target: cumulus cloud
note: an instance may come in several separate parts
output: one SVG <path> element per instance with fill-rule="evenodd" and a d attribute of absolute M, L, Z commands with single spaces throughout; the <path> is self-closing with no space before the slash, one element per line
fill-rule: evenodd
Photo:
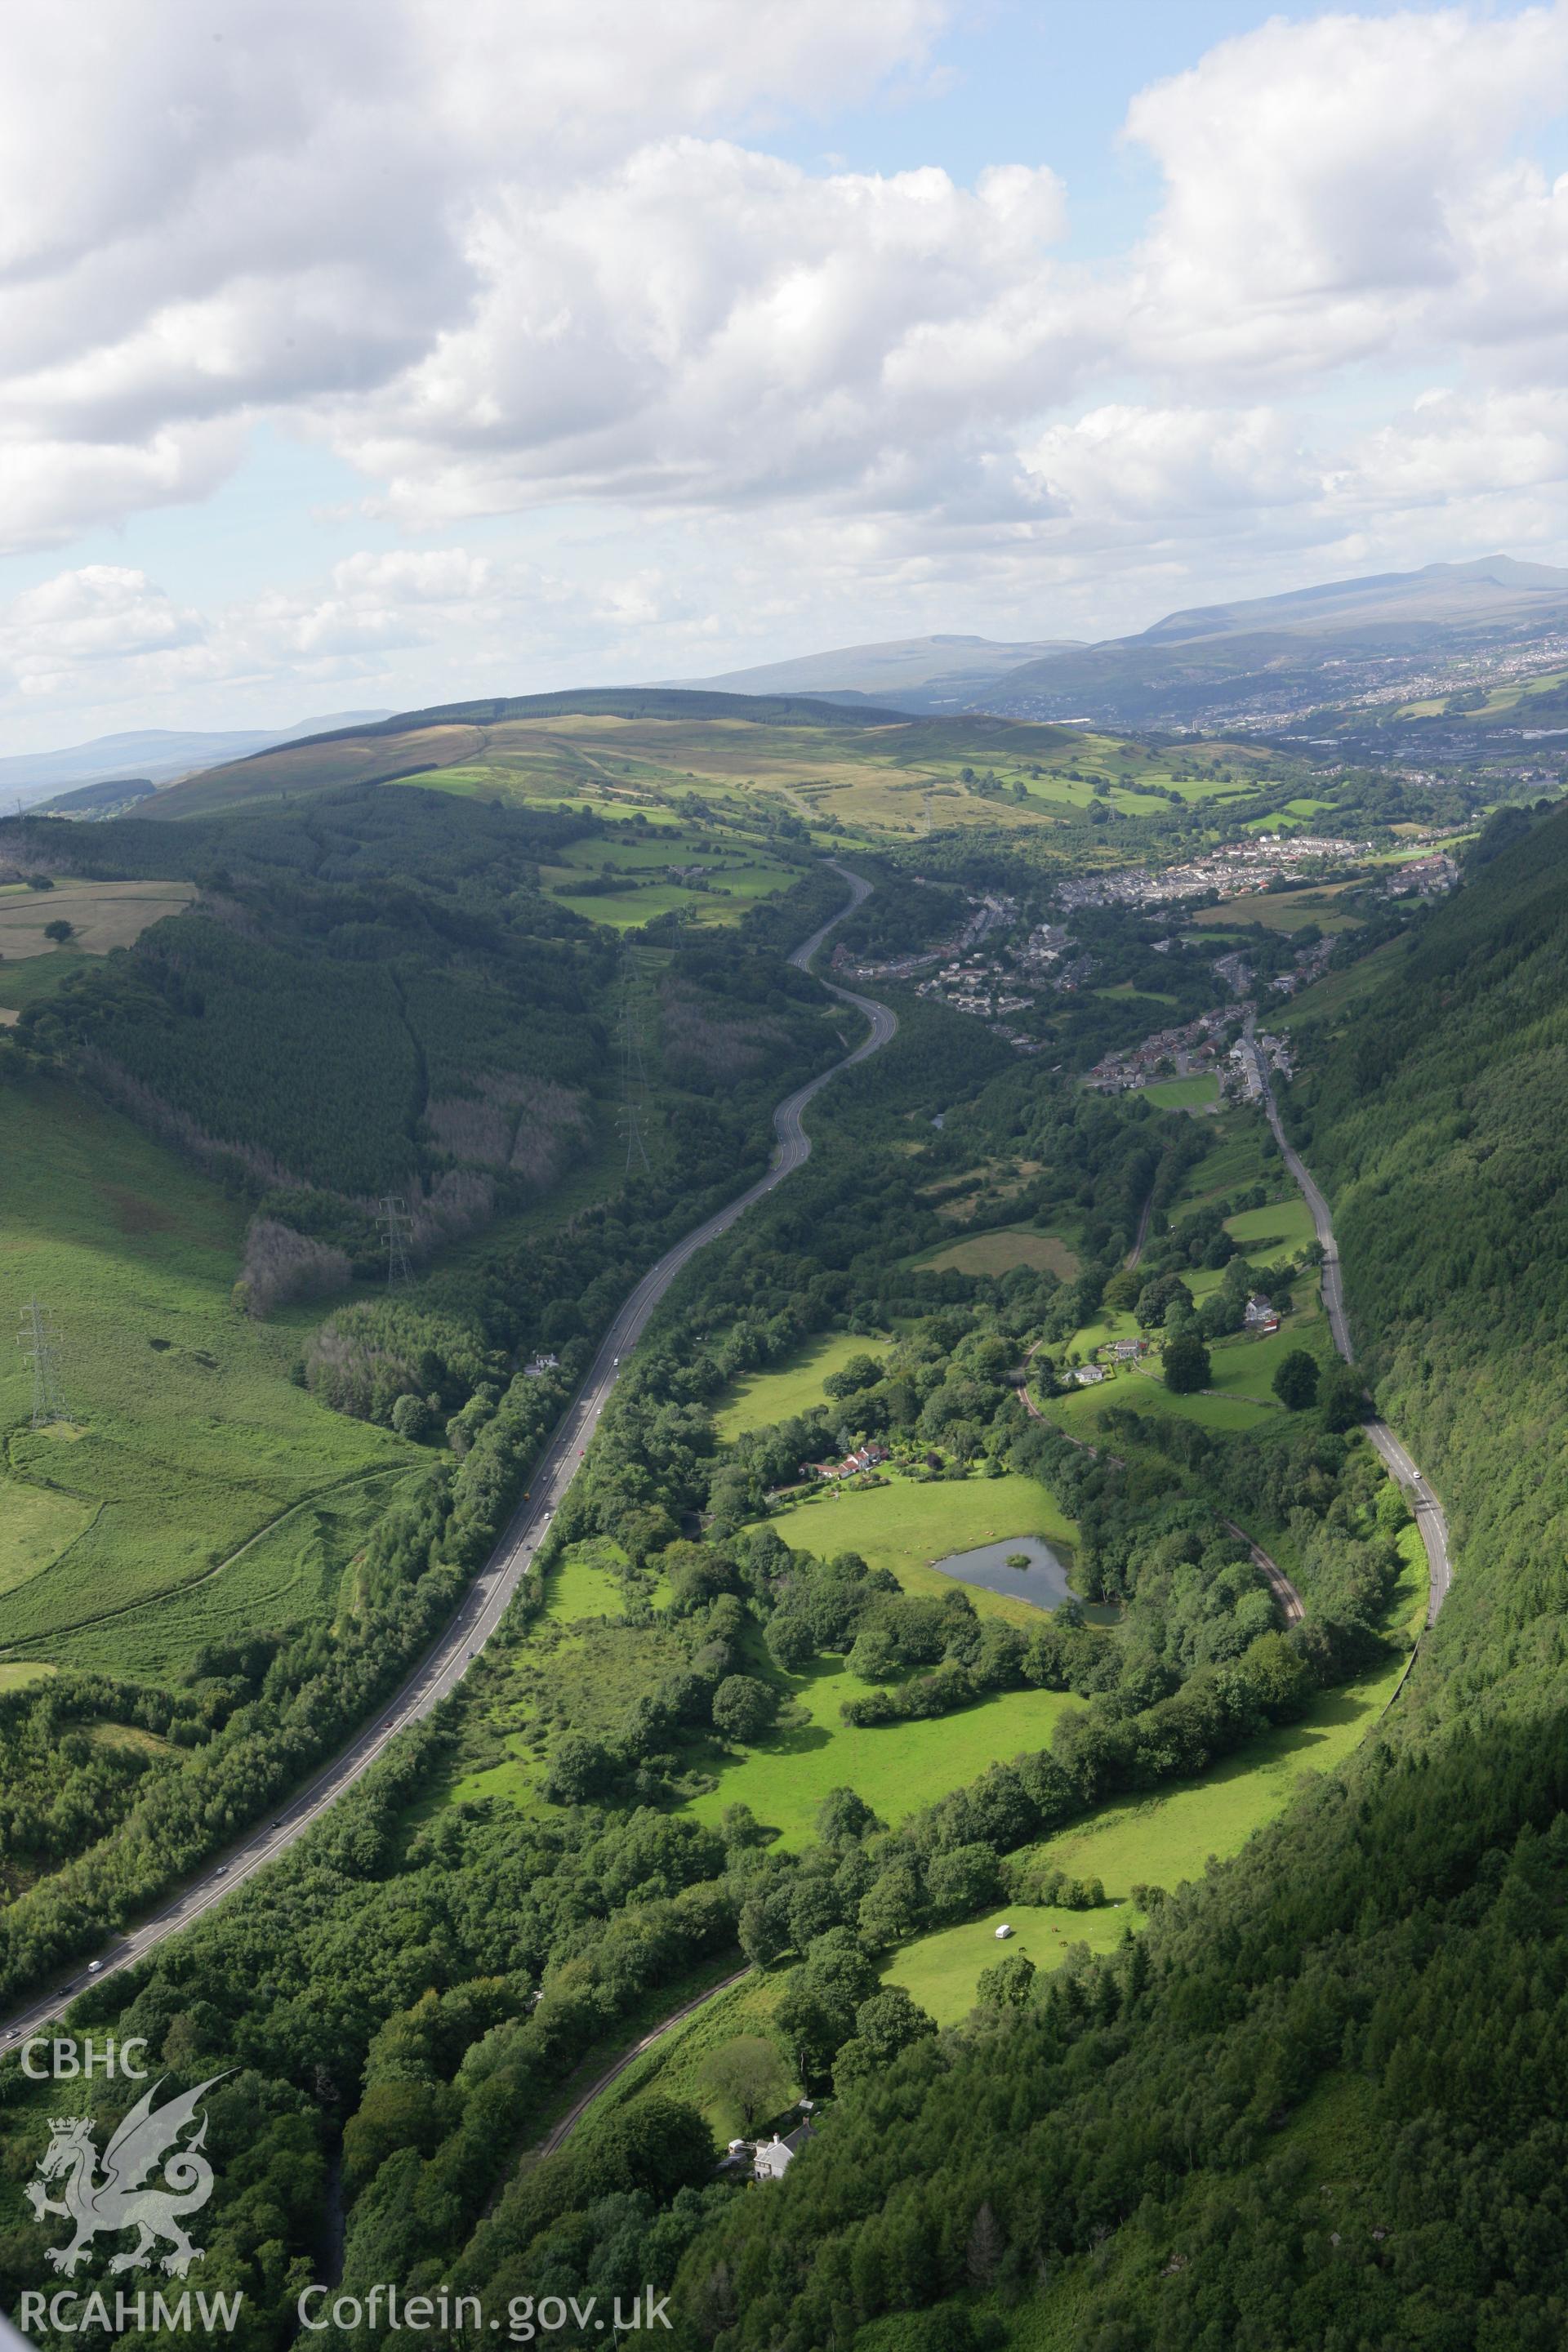
<path fill-rule="evenodd" d="M 967 192 L 939 170 L 821 177 L 731 144 L 684 139 L 642 148 L 613 173 L 544 194 L 514 190 L 474 226 L 469 256 L 483 288 L 472 317 L 377 397 L 339 404 L 330 421 L 336 442 L 371 477 L 387 481 L 392 509 L 413 520 L 511 508 L 563 493 L 704 505 L 810 492 L 899 502 L 991 453 L 987 427 L 1025 412 L 1044 390 L 1037 363 L 1050 340 L 1052 300 L 1042 249 L 1062 223 L 1060 185 L 1049 170 L 992 172 Z"/>
<path fill-rule="evenodd" d="M 198 614 L 177 609 L 162 589 L 140 570 L 95 564 L 57 576 L 20 594 L 0 612 L 0 676 L 8 676 L 13 691 L 24 698 L 47 698 L 79 680 L 84 668 L 133 668 L 156 656 L 167 656 L 201 645 L 205 632 Z"/>
<path fill-rule="evenodd" d="M 134 510 L 176 475 L 195 491 L 212 459 L 211 425 L 371 391 L 429 356 L 442 332 L 463 322 L 484 290 L 485 219 L 503 216 L 512 190 L 613 163 L 646 132 L 735 123 L 858 96 L 891 72 L 917 65 L 942 16 L 939 0 L 861 0 L 850 10 L 824 0 L 687 0 L 679 11 L 650 11 L 631 0 L 532 0 L 524 18 L 510 0 L 222 0 L 196 13 L 162 0 L 107 0 L 86 16 L 43 0 L 14 0 L 0 35 L 0 441 L 36 478 L 26 509 L 5 512 L 10 546 L 46 543 L 80 526 L 79 473 L 48 453 L 61 442 L 94 454 L 101 520 Z M 161 465 L 139 474 L 128 453 L 156 442 Z"/>
<path fill-rule="evenodd" d="M 325 577 L 193 616 L 133 572 L 77 567 L 58 632 L 19 605 L 0 617 L 0 666 L 32 698 L 89 668 L 105 693 L 174 691 L 280 676 L 370 683 L 398 700 L 427 652 L 454 685 L 529 683 L 526 660 L 645 675 L 713 663 L 710 640 L 842 614 L 856 635 L 988 616 L 999 632 L 1127 624 L 1129 598 L 1182 600 L 1262 561 L 1380 562 L 1568 535 L 1568 186 L 1539 163 L 1540 133 L 1568 102 L 1568 1 L 1499 15 L 1479 5 L 1268 20 L 1132 100 L 1124 137 L 1154 163 L 1161 189 L 1143 233 L 1090 265 L 1067 259 L 1072 195 L 1044 152 L 996 159 L 965 185 L 936 164 L 894 173 L 807 167 L 779 153 L 779 132 L 931 70 L 954 0 L 686 0 L 679 11 L 611 0 L 216 0 L 197 13 L 163 0 L 107 0 L 88 13 L 15 0 L 0 23 L 0 551 L 55 545 L 153 506 L 203 499 L 237 463 L 258 420 L 330 446 L 363 477 L 367 514 L 414 545 L 350 556 Z M 422 542 L 510 513 L 521 536 L 485 553 Z"/>

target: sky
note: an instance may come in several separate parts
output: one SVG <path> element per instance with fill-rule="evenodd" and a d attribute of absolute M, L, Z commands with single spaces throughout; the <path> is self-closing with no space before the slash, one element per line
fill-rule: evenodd
<path fill-rule="evenodd" d="M 944 631 L 1019 641 L 1126 634 L 1178 607 L 1490 552 L 1568 562 L 1568 5 L 1268 7 L 1225 0 L 11 0 L 0 16 L 0 753 L 145 727 L 283 726 L 321 712 L 717 673 L 832 646 Z"/>

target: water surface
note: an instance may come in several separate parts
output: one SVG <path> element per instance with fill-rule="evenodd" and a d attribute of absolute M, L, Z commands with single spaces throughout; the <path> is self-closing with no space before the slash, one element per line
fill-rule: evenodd
<path fill-rule="evenodd" d="M 1077 1598 L 1068 1582 L 1068 1569 L 1051 1547 L 1037 1536 L 1005 1538 L 938 1559 L 934 1564 L 942 1572 L 964 1583 L 1019 1598 L 1042 1610 L 1055 1610 L 1069 1598 Z M 1009 1555 L 1027 1555 L 1028 1566 L 1022 1570 L 1007 1566 Z"/>

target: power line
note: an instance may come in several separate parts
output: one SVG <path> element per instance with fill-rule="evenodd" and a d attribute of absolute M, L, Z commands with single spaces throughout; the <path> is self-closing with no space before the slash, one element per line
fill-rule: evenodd
<path fill-rule="evenodd" d="M 641 1026 L 633 992 L 638 976 L 635 963 L 628 954 L 623 968 L 623 983 L 618 1028 L 621 1097 L 616 1125 L 626 1139 L 626 1172 L 628 1176 L 639 1168 L 644 1174 L 652 1172 L 645 1139 L 648 1117 L 647 1075 L 643 1054 Z"/>
<path fill-rule="evenodd" d="M 22 1310 L 18 1343 L 30 1365 L 33 1377 L 32 1426 L 35 1431 L 68 1419 L 58 1372 L 59 1334 L 50 1312 L 35 1298 Z"/>
<path fill-rule="evenodd" d="M 386 1252 L 387 1265 L 387 1285 L 390 1289 L 411 1276 L 406 1245 L 412 1234 L 413 1222 L 403 1196 L 388 1195 L 381 1200 L 378 1224 Z"/>

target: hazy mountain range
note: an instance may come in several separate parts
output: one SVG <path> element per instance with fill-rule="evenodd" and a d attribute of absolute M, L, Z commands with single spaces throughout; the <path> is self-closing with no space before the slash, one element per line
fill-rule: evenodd
<path fill-rule="evenodd" d="M 1029 720 L 1079 720 L 1120 730 L 1211 730 L 1244 723 L 1265 727 L 1315 709 L 1351 709 L 1391 688 L 1443 692 L 1454 669 L 1520 648 L 1538 654 L 1562 635 L 1568 665 L 1568 570 L 1500 556 L 1321 584 L 1276 595 L 1177 611 L 1136 635 L 1093 643 L 942 634 L 836 648 L 658 688 L 596 690 L 602 693 L 720 694 L 784 702 L 800 697 L 876 711 L 945 718 L 968 710 Z M 110 779 L 143 779 L 160 787 L 277 747 L 335 734 L 335 761 L 353 761 L 345 733 L 471 716 L 480 704 L 394 715 L 384 710 L 331 714 L 283 730 L 200 732 L 154 730 L 109 736 L 65 750 L 0 759 L 0 808 L 26 807 Z M 544 712 L 559 697 L 487 701 L 491 715 Z"/>
<path fill-rule="evenodd" d="M 863 697 L 887 706 L 945 711 L 968 707 L 997 682 L 1040 658 L 1082 648 L 1079 640 L 1051 640 L 1000 643 L 976 635 L 942 635 L 835 649 L 704 678 L 666 682 L 680 688 L 748 694 Z"/>
<path fill-rule="evenodd" d="M 341 728 L 368 723 L 390 715 L 384 710 L 365 710 L 319 716 L 281 730 L 145 730 L 114 734 L 58 750 L 0 757 L 0 811 L 31 806 L 76 788 L 114 779 L 135 779 L 160 785 L 205 768 L 284 742 Z"/>
<path fill-rule="evenodd" d="M 710 689 L 744 693 L 791 688 L 839 700 L 865 696 L 906 711 L 931 714 L 965 709 L 1036 720 L 1084 719 L 1121 727 L 1196 726 L 1349 699 L 1370 686 L 1419 673 L 1422 663 L 1489 651 L 1568 630 L 1568 571 L 1498 556 L 1466 563 L 1444 563 L 1171 614 L 1142 633 L 1092 644 L 1058 643 L 1032 647 L 949 635 L 845 648 L 703 680 Z"/>

